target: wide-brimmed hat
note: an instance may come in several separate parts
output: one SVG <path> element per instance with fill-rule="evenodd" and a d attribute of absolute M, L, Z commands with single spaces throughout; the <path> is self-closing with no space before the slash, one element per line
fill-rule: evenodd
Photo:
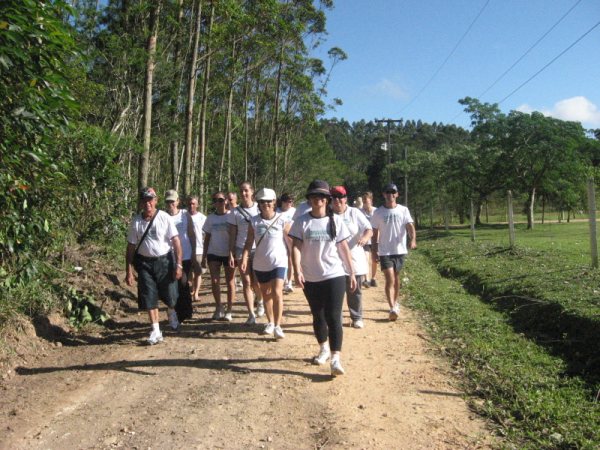
<path fill-rule="evenodd" d="M 306 196 L 307 198 L 312 195 L 316 195 L 316 194 L 325 196 L 330 197 L 330 189 L 329 185 L 326 181 L 322 180 L 313 180 L 309 185 L 307 189 Z"/>
<path fill-rule="evenodd" d="M 255 197 L 257 201 L 266 200 L 272 200 L 272 201 L 276 200 L 276 195 L 275 191 L 269 188 L 262 188 L 256 193 Z"/>

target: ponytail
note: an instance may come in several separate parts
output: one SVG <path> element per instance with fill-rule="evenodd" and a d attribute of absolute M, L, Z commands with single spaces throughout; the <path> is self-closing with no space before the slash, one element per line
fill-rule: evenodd
<path fill-rule="evenodd" d="M 329 217 L 328 232 L 332 240 L 335 240 L 337 232 L 336 233 L 336 228 L 333 209 L 329 201 L 326 207 L 327 216 Z"/>

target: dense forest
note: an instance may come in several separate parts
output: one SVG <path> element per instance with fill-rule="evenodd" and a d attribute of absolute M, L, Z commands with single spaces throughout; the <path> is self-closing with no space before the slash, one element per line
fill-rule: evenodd
<path fill-rule="evenodd" d="M 0 286 L 2 300 L 41 271 L 39 261 L 71 242 L 122 239 L 125 225 L 135 207 L 137 189 L 152 184 L 160 193 L 170 188 L 205 199 L 212 191 L 233 189 L 242 180 L 301 195 L 308 182 L 316 177 L 347 185 L 352 197 L 368 189 L 377 192 L 390 180 L 409 190 L 409 205 L 417 220 L 434 208 L 448 208 L 462 221 L 473 199 L 479 216 L 483 202 L 511 188 L 531 214 L 538 198 L 561 210 L 584 209 L 585 183 L 600 162 L 600 130 L 584 130 L 579 123 L 562 121 L 537 113 L 501 112 L 498 106 L 467 97 L 459 100 L 472 120 L 470 131 L 453 125 L 406 119 L 390 125 L 373 120 L 354 123 L 326 117 L 340 100 L 326 104 L 327 88 L 347 57 L 341 48 L 330 48 L 326 62 L 311 55 L 324 42 L 327 10 L 333 7 L 333 0 L 47 0 L 4 0 L 0 5 L 0 171 Z"/>

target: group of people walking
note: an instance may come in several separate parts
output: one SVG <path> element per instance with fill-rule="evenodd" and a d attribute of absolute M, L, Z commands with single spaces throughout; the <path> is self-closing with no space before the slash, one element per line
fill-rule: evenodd
<path fill-rule="evenodd" d="M 180 321 L 188 318 L 178 302 L 179 294 L 190 288 L 191 298 L 198 299 L 202 271 L 208 268 L 215 307 L 212 319 L 231 321 L 233 301 L 235 296 L 235 270 L 239 271 L 248 316 L 245 322 L 248 326 L 256 324 L 256 318 L 266 314 L 267 321 L 260 333 L 279 339 L 286 338 L 282 327 L 283 309 L 283 293 L 293 291 L 292 274 L 295 286 L 303 290 L 311 311 L 314 334 L 319 345 L 319 351 L 312 361 L 320 366 L 330 361 L 332 376 L 344 374 L 341 357 L 343 335 L 342 320 L 343 301 L 346 295 L 352 328 L 363 329 L 362 289 L 375 285 L 375 273 L 378 260 L 385 278 L 385 292 L 389 307 L 389 321 L 397 320 L 399 310 L 400 273 L 408 249 L 416 249 L 416 233 L 410 213 L 406 207 L 397 204 L 398 188 L 392 183 L 383 189 L 384 205 L 379 208 L 372 207 L 373 195 L 369 192 L 362 195 L 363 209 L 349 206 L 347 192 L 343 186 L 330 186 L 323 180 L 314 180 L 307 188 L 306 201 L 294 208 L 292 195 L 283 194 L 278 201 L 275 190 L 264 188 L 255 193 L 249 182 L 241 183 L 239 205 L 235 193 L 216 192 L 212 195 L 213 211 L 207 217 L 198 211 L 198 197 L 189 197 L 188 210 L 180 209 L 177 192 L 170 190 L 165 195 L 166 211 L 157 210 L 158 196 L 152 187 L 140 190 L 140 213 L 133 218 L 128 231 L 126 258 L 126 283 L 131 286 L 135 283 L 134 270 L 138 277 L 138 307 L 147 311 L 152 329 L 147 343 L 155 344 L 164 340 L 159 325 L 158 299 L 167 305 L 168 324 L 175 330 L 179 328 Z M 223 271 L 227 288 L 226 305 L 221 300 L 221 275 Z"/>

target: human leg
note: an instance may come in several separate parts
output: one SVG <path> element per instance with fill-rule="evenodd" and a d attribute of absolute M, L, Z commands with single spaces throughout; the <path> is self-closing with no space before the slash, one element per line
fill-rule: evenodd
<path fill-rule="evenodd" d="M 324 282 L 305 282 L 304 287 L 304 292 L 310 308 L 313 319 L 313 331 L 318 343 L 321 344 L 327 342 L 328 338 L 328 334 L 327 323 L 325 319 L 325 296 L 321 294 L 324 289 Z"/>
<path fill-rule="evenodd" d="M 224 265 L 224 269 L 227 286 L 227 308 L 230 312 L 233 306 L 233 302 L 235 295 L 235 279 L 234 281 L 235 268 L 232 268 L 227 265 Z"/>
<path fill-rule="evenodd" d="M 362 322 L 363 315 L 362 302 L 362 287 L 365 280 L 365 275 L 356 275 L 356 289 L 353 291 L 350 290 L 350 278 L 346 276 L 346 290 L 347 302 L 350 315 L 353 325 L 358 321 Z"/>

